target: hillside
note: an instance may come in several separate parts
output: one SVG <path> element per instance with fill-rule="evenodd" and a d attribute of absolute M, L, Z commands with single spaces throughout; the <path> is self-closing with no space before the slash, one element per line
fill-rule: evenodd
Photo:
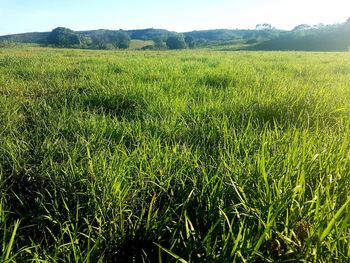
<path fill-rule="evenodd" d="M 128 30 L 124 31 L 128 33 L 131 39 L 151 40 L 158 39 L 166 39 L 170 36 L 178 34 L 182 34 L 185 36 L 192 37 L 197 40 L 210 42 L 217 41 L 222 41 L 242 39 L 259 38 L 263 38 L 275 36 L 282 31 L 278 30 L 250 30 L 228 29 L 219 29 L 184 32 L 180 33 L 163 29 L 159 29 L 147 28 L 149 29 Z M 50 32 L 32 32 L 30 33 L 25 33 L 0 36 L 0 41 L 10 41 L 24 43 L 34 43 L 41 44 L 46 43 L 46 40 Z M 105 31 L 111 31 L 113 30 L 98 29 L 100 30 L 76 31 L 78 35 L 86 37 L 95 37 Z"/>
<path fill-rule="evenodd" d="M 46 43 L 46 40 L 50 32 L 32 32 L 30 33 L 25 33 L 0 36 L 0 41 L 10 41 L 22 43 L 33 43 L 42 44 Z M 167 38 L 168 36 L 176 34 L 176 32 L 172 32 L 167 30 L 161 29 L 155 29 L 149 28 L 151 29 L 129 30 L 125 31 L 130 35 L 131 39 L 151 40 L 159 37 L 163 37 Z M 78 35 L 86 37 L 95 37 L 105 31 L 114 31 L 112 30 L 98 29 L 100 30 L 75 31 Z"/>
<path fill-rule="evenodd" d="M 283 32 L 277 37 L 260 43 L 254 46 L 250 47 L 250 49 L 257 50 L 288 50 L 311 51 L 345 51 L 349 50 L 350 46 L 350 23 L 348 22 L 343 24 L 337 25 L 322 26 L 317 28 L 308 28 L 300 29 L 296 28 L 295 30 L 288 32 Z"/>
<path fill-rule="evenodd" d="M 211 48 L 225 50 L 289 50 L 312 51 L 345 51 L 349 50 L 350 44 L 350 18 L 346 23 L 330 25 L 319 25 L 315 26 L 303 25 L 296 26 L 293 30 L 289 31 L 278 30 L 267 24 L 257 25 L 256 29 L 252 30 L 232 29 L 223 29 L 205 30 L 186 32 L 180 33 L 163 29 L 156 29 L 152 28 L 122 31 L 128 34 L 131 40 L 135 40 L 154 41 L 153 47 L 157 49 L 164 49 L 166 40 L 171 36 L 181 36 L 186 40 L 192 42 L 190 47 L 207 48 Z M 0 36 L 0 41 L 24 43 L 47 44 L 50 32 L 34 32 L 28 33 Z M 121 32 L 121 30 L 96 30 L 80 31 L 74 32 L 84 43 L 92 40 L 96 42 L 105 41 L 105 33 Z M 80 47 L 85 48 L 92 48 L 85 44 L 81 44 Z"/>
<path fill-rule="evenodd" d="M 45 44 L 47 41 L 47 37 L 49 36 L 50 32 L 30 32 L 28 33 L 15 34 L 11 35 L 0 36 L 0 41 L 6 41 L 22 43 L 28 43 Z"/>

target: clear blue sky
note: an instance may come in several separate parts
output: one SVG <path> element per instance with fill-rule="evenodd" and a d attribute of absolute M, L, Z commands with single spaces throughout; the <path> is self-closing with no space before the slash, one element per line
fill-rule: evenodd
<path fill-rule="evenodd" d="M 205 29 L 227 28 L 231 29 L 238 28 L 254 28 L 257 23 L 269 23 L 279 29 L 290 29 L 299 24 L 305 23 L 311 25 L 321 23 L 328 24 L 332 23 L 345 22 L 350 15 L 350 0 L 170 0 L 122 0 L 0 0 L 0 35 L 24 32 L 43 31 L 49 31 L 58 26 L 68 27 L 74 30 L 104 29 L 133 29 L 153 27 L 179 31 L 187 31 Z"/>

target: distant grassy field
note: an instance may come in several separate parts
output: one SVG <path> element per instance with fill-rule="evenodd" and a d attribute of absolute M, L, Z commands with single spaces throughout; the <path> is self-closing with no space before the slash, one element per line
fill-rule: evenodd
<path fill-rule="evenodd" d="M 350 251 L 350 53 L 236 52 L 183 51 L 179 52 L 89 51 L 36 48 L 0 49 L 0 262 L 278 262 L 291 261 L 316 262 L 349 262 Z"/>
<path fill-rule="evenodd" d="M 146 46 L 149 46 L 154 45 L 154 42 L 149 40 L 145 41 L 147 40 L 137 40 L 135 39 L 130 41 L 130 45 L 129 49 L 141 49 Z"/>

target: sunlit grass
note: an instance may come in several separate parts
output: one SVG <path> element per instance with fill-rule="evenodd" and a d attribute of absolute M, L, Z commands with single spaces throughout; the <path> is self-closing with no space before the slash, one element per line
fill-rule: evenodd
<path fill-rule="evenodd" d="M 350 76 L 350 57 L 345 53 L 220 52 L 198 51 L 166 52 L 145 52 L 87 51 L 34 48 L 0 50 L 0 219 L 1 261 L 18 262 L 29 260 L 36 262 L 177 262 L 270 262 L 277 261 L 346 262 L 350 256 L 349 168 L 350 148 L 349 144 Z"/>

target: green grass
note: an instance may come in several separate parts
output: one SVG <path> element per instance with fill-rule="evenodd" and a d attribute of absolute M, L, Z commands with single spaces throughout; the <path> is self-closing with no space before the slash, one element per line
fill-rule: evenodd
<path fill-rule="evenodd" d="M 131 40 L 129 49 L 133 49 L 137 50 L 138 49 L 142 49 L 143 47 L 148 46 L 154 45 L 154 42 L 150 40 L 142 40 L 134 39 L 132 40 Z"/>
<path fill-rule="evenodd" d="M 0 241 L 0 262 L 287 262 L 348 262 L 350 255 L 350 55 L 346 53 L 244 52 L 188 51 L 175 52 L 89 51 L 36 48 L 0 49 Z"/>

